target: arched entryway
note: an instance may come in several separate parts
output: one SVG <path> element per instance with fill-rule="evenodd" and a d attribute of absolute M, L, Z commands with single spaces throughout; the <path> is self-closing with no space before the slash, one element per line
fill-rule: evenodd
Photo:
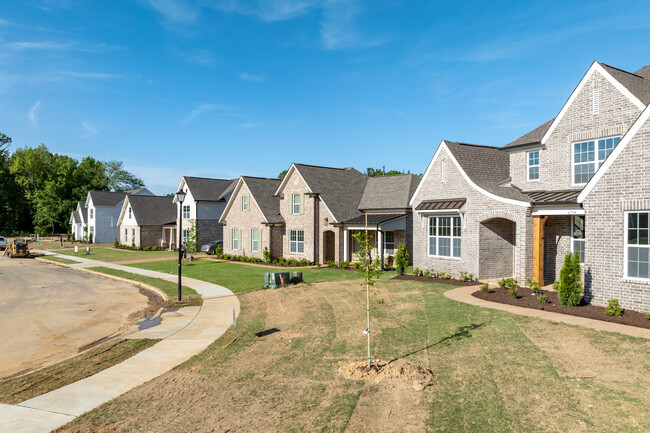
<path fill-rule="evenodd" d="M 334 262 L 336 257 L 335 252 L 336 245 L 335 244 L 335 234 L 332 230 L 328 230 L 323 233 L 323 239 L 324 263 L 326 263 L 330 260 Z"/>
<path fill-rule="evenodd" d="M 494 218 L 483 221 L 479 225 L 479 278 L 480 280 L 510 277 L 514 276 L 514 263 L 516 240 L 516 223 L 508 219 L 502 218 Z"/>

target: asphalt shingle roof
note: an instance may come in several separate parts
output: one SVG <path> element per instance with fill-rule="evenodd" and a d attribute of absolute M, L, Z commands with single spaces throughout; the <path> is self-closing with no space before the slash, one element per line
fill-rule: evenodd
<path fill-rule="evenodd" d="M 92 200 L 94 206 L 111 207 L 115 206 L 124 200 L 127 194 L 126 192 L 95 191 L 90 191 L 89 193 Z"/>
<path fill-rule="evenodd" d="M 516 188 L 512 187 L 505 187 L 497 186 L 505 180 L 509 178 L 509 154 L 500 148 L 471 144 L 453 142 L 445 140 L 448 148 L 460 165 L 470 179 L 480 187 L 489 192 L 505 198 L 523 201 L 530 201 L 528 197 Z"/>
<path fill-rule="evenodd" d="M 173 201 L 173 197 L 159 196 L 133 195 L 129 195 L 128 200 L 136 220 L 139 226 L 157 226 L 175 224 L 177 216 L 177 206 Z"/>
<path fill-rule="evenodd" d="M 195 201 L 224 201 L 225 195 L 234 189 L 238 180 L 239 179 L 218 179 L 184 176 L 185 181 Z"/>
<path fill-rule="evenodd" d="M 295 163 L 295 167 L 313 192 L 318 193 L 338 222 L 349 220 L 360 214 L 358 207 L 366 185 L 368 177 L 360 172 L 353 168 L 337 168 L 325 167 L 301 164 Z"/>
<path fill-rule="evenodd" d="M 78 201 L 78 208 L 82 210 L 81 211 L 80 213 L 83 219 L 84 224 L 88 219 L 88 209 L 85 205 L 85 201 Z"/>
<path fill-rule="evenodd" d="M 406 174 L 402 175 L 369 177 L 358 207 L 361 210 L 386 209 L 408 209 L 410 200 L 420 181 L 419 177 L 412 174 Z"/>
<path fill-rule="evenodd" d="M 642 76 L 635 73 L 631 73 L 599 62 L 599 64 L 643 103 L 647 105 L 650 103 L 650 80 Z M 640 71 L 645 74 L 644 66 Z"/>
<path fill-rule="evenodd" d="M 555 119 L 553 118 L 541 125 L 509 143 L 503 147 L 510 147 L 515 146 L 535 143 L 539 143 L 545 134 L 548 130 Z"/>
<path fill-rule="evenodd" d="M 285 221 L 280 213 L 280 198 L 274 195 L 281 183 L 280 179 L 254 177 L 246 176 L 242 176 L 243 181 L 245 182 L 252 196 L 259 207 L 266 220 L 270 223 L 280 223 Z"/>
<path fill-rule="evenodd" d="M 403 213 L 384 213 L 380 214 L 368 213 L 368 225 L 375 225 L 401 217 L 406 215 Z M 365 220 L 366 213 L 344 222 L 347 224 L 365 224 L 366 218 Z"/>

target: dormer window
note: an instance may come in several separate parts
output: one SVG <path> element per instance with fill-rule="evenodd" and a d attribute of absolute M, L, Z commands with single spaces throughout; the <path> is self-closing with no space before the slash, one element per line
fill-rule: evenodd
<path fill-rule="evenodd" d="M 540 158 L 540 152 L 541 151 L 537 150 L 527 152 L 527 181 L 534 181 L 539 180 Z"/>
<path fill-rule="evenodd" d="M 247 211 L 249 208 L 248 197 L 249 196 L 245 195 L 241 197 L 241 207 L 242 211 Z"/>
<path fill-rule="evenodd" d="M 573 145 L 573 181 L 574 185 L 586 184 L 591 178 L 599 167 L 603 164 L 606 159 L 620 141 L 622 137 L 612 137 L 575 143 Z"/>

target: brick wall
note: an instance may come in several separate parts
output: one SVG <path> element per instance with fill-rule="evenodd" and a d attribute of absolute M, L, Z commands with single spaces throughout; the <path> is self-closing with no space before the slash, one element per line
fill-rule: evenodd
<path fill-rule="evenodd" d="M 514 275 L 514 253 L 516 234 L 516 226 L 514 222 L 503 218 L 496 218 L 479 223 L 479 243 L 480 247 L 479 262 L 479 270 L 478 275 L 484 279 L 509 277 Z"/>
<path fill-rule="evenodd" d="M 270 247 L 270 243 L 271 229 L 263 224 L 265 220 L 263 215 L 252 196 L 245 182 L 243 182 L 237 194 L 230 197 L 233 201 L 225 220 L 226 224 L 225 231 L 223 229 L 224 253 L 257 257 L 263 259 L 263 252 L 265 247 L 269 249 L 272 255 L 274 254 Z M 259 233 L 259 244 L 258 251 L 252 251 L 251 246 L 252 229 L 257 229 Z M 240 245 L 238 250 L 232 250 L 232 229 L 240 229 L 239 242 Z M 241 205 L 242 201 L 241 196 L 248 196 L 248 210 L 244 211 Z"/>
<path fill-rule="evenodd" d="M 559 279 L 560 271 L 564 263 L 564 259 L 567 253 L 571 251 L 571 216 L 549 216 L 545 227 L 544 238 L 545 243 L 544 252 L 544 279 L 546 283 L 551 283 Z"/>
<path fill-rule="evenodd" d="M 319 206 L 319 199 L 315 197 L 309 197 L 306 195 L 309 191 L 308 187 L 295 169 L 290 175 L 282 192 L 284 196 L 280 201 L 280 212 L 286 223 L 286 227 L 285 234 L 282 238 L 282 249 L 284 258 L 305 259 L 312 261 L 318 261 L 318 245 L 314 235 L 319 233 L 318 228 L 313 225 L 316 220 L 317 214 L 316 206 Z M 290 230 L 304 230 L 304 253 L 300 254 L 290 252 Z M 302 194 L 303 210 L 301 214 L 292 214 L 289 205 L 291 203 L 293 194 Z"/>

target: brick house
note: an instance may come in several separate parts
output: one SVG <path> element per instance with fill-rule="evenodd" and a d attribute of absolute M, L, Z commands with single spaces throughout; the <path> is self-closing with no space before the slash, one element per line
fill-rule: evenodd
<path fill-rule="evenodd" d="M 285 222 L 280 213 L 280 198 L 274 195 L 281 183 L 280 179 L 241 176 L 238 181 L 219 221 L 224 225 L 223 252 L 229 254 L 242 255 L 262 258 L 265 247 L 275 257 L 283 256 L 283 245 L 282 238 Z"/>
<path fill-rule="evenodd" d="M 118 220 L 118 224 L 120 235 L 118 242 L 125 245 L 132 245 L 146 247 L 152 246 L 165 247 L 173 249 L 177 243 L 176 224 L 177 207 L 173 202 L 171 197 L 161 196 L 146 196 L 132 195 L 125 198 Z M 165 236 L 170 231 L 174 235 L 170 238 Z"/>
<path fill-rule="evenodd" d="M 139 189 L 119 192 L 101 191 L 89 191 L 85 202 L 88 218 L 85 223 L 88 225 L 88 236 L 92 235 L 93 243 L 113 243 L 115 239 L 119 238 L 119 228 L 117 223 L 123 204 L 124 199 L 128 195 L 153 195 L 147 188 L 140 188 Z"/>
<path fill-rule="evenodd" d="M 546 283 L 557 280 L 566 252 L 578 251 L 584 264 L 585 299 L 601 306 L 611 297 L 619 298 L 623 307 L 643 311 L 650 309 L 650 278 L 648 274 L 648 221 L 650 173 L 650 141 L 646 122 L 650 97 L 650 66 L 629 73 L 595 61 L 577 85 L 557 116 L 501 148 L 459 143 L 443 140 L 435 153 L 411 202 L 413 213 L 414 266 L 457 274 L 461 271 L 470 272 L 482 279 L 513 276 L 523 283 L 527 277 Z"/>
<path fill-rule="evenodd" d="M 199 246 L 205 244 L 219 240 L 223 240 L 223 227 L 219 221 L 238 179 L 218 179 L 183 176 L 177 190 L 184 190 L 186 194 L 182 211 L 182 227 L 183 239 L 187 241 L 191 227 L 195 225 L 197 233 L 197 242 Z M 166 242 L 168 242 L 173 230 L 167 229 L 165 235 Z M 175 196 L 172 201 L 178 206 L 177 215 L 181 212 L 180 205 Z"/>

